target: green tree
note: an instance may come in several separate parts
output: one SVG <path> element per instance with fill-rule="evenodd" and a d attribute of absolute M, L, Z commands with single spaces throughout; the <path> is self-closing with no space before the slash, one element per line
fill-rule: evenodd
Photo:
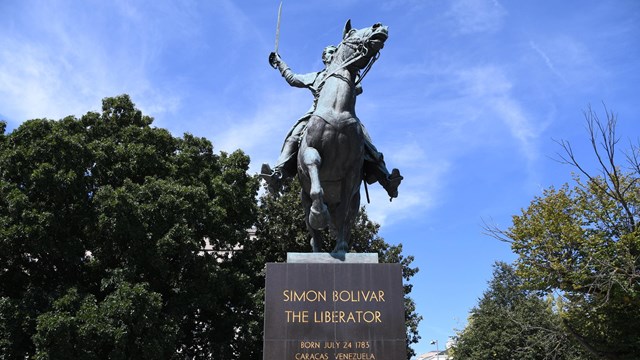
<path fill-rule="evenodd" d="M 310 237 L 306 229 L 299 195 L 301 189 L 298 180 L 289 183 L 283 193 L 277 197 L 266 193 L 260 199 L 259 214 L 256 226 L 257 241 L 251 243 L 244 254 L 252 257 L 246 261 L 251 262 L 255 265 L 255 273 L 260 274 L 255 280 L 255 288 L 261 288 L 255 295 L 256 312 L 254 314 L 253 344 L 261 349 L 262 345 L 261 333 L 262 329 L 264 272 L 266 262 L 286 262 L 286 252 L 310 252 Z M 407 328 L 407 343 L 408 359 L 416 354 L 410 346 L 420 339 L 417 328 L 422 318 L 415 311 L 415 303 L 409 295 L 413 286 L 409 282 L 412 276 L 417 273 L 418 268 L 411 267 L 413 256 L 402 256 L 402 244 L 396 246 L 386 243 L 383 238 L 377 235 L 380 225 L 369 220 L 366 212 L 363 207 L 358 215 L 352 230 L 351 245 L 352 251 L 378 253 L 380 262 L 389 263 L 401 263 L 403 270 L 405 301 L 405 320 Z M 333 246 L 331 236 L 328 232 L 324 234 L 326 241 L 323 250 L 330 251 Z"/>
<path fill-rule="evenodd" d="M 467 327 L 459 332 L 457 342 L 451 350 L 453 360 L 511 359 L 525 360 L 568 359 L 583 360 L 588 358 L 562 331 L 558 314 L 553 311 L 552 303 L 522 288 L 522 281 L 515 273 L 513 266 L 498 261 L 494 266 L 493 278 L 489 283 L 489 288 L 480 300 L 477 306 L 472 308 Z"/>
<path fill-rule="evenodd" d="M 624 166 L 619 163 L 616 147 L 619 140 L 615 132 L 617 118 L 614 114 L 605 109 L 607 118 L 604 122 L 589 108 L 585 113 L 590 141 L 599 169 L 597 175 L 590 172 L 578 161 L 570 142 L 560 141 L 563 151 L 559 158 L 579 171 L 574 176 L 574 184 L 548 189 L 517 216 L 513 216 L 513 225 L 507 230 L 490 229 L 495 237 L 510 242 L 513 250 L 518 256 L 515 265 L 527 288 L 543 292 L 554 291 L 564 299 L 561 311 L 564 330 L 596 357 L 610 359 L 637 359 L 640 349 L 640 248 L 640 147 L 632 144 Z"/>
<path fill-rule="evenodd" d="M 104 99 L 101 113 L 90 112 L 80 118 L 68 117 L 58 121 L 39 119 L 27 121 L 9 134 L 5 134 L 5 123 L 0 124 L 0 292 L 0 359 L 70 359 L 238 358 L 234 346 L 245 317 L 254 305 L 245 294 L 252 283 L 241 265 L 223 254 L 248 242 L 246 229 L 253 224 L 256 214 L 257 180 L 247 175 L 249 160 L 242 152 L 214 154 L 210 141 L 187 134 L 181 138 L 173 137 L 167 130 L 151 127 L 153 119 L 140 113 L 127 95 Z M 206 238 L 218 252 L 203 252 Z"/>

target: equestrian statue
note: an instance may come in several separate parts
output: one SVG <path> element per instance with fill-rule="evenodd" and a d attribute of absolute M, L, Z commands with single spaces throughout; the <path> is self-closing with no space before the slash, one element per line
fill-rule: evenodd
<path fill-rule="evenodd" d="M 388 172 L 383 156 L 373 144 L 366 130 L 355 113 L 356 96 L 363 92 L 360 82 L 377 59 L 388 37 L 388 28 L 379 23 L 367 28 L 352 29 L 350 19 L 345 26 L 341 43 L 337 47 L 329 46 L 324 49 L 322 58 L 325 68 L 317 73 L 297 74 L 290 69 L 277 52 L 278 41 L 276 36 L 276 50 L 269 55 L 269 64 L 278 70 L 291 86 L 309 89 L 315 98 L 310 110 L 297 121 L 287 135 L 277 162 L 273 170 L 267 163 L 262 166 L 261 176 L 267 183 L 270 192 L 276 194 L 281 191 L 283 180 L 297 175 L 302 186 L 302 204 L 304 209 L 306 226 L 312 236 L 311 243 L 313 252 L 320 252 L 323 241 L 322 229 L 328 229 L 335 235 L 336 243 L 332 253 L 343 254 L 349 251 L 350 232 L 360 207 L 360 185 L 365 179 L 365 185 L 379 182 L 392 199 L 398 196 L 398 187 L 403 178 L 397 168 Z"/>

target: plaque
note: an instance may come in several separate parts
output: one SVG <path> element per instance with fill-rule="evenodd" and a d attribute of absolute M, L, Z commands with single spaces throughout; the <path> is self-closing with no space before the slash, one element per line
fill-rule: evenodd
<path fill-rule="evenodd" d="M 268 263 L 266 281 L 264 343 L 264 360 L 375 360 L 406 360 L 406 334 L 404 310 L 404 295 L 402 283 L 402 266 L 397 264 L 311 263 Z"/>

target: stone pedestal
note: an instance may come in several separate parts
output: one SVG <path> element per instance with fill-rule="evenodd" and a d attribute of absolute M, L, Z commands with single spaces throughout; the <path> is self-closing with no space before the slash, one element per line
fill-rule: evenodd
<path fill-rule="evenodd" d="M 347 258 L 337 261 L 330 255 L 312 263 L 267 263 L 264 340 L 264 360 L 316 360 L 320 359 L 343 360 L 371 360 L 375 359 L 406 360 L 406 332 L 404 318 L 404 297 L 402 283 L 402 269 L 400 264 L 383 264 L 371 263 L 371 256 L 366 262 L 348 263 Z M 353 261 L 362 261 L 368 256 L 364 255 Z M 359 254 L 351 254 L 357 258 Z"/>
<path fill-rule="evenodd" d="M 378 253 L 348 253 L 344 254 L 322 253 L 287 253 L 287 263 L 336 263 L 340 264 L 357 263 L 378 263 Z"/>

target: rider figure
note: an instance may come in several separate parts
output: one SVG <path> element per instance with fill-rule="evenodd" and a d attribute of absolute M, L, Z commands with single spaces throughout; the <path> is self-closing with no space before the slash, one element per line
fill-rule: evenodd
<path fill-rule="evenodd" d="M 308 89 L 312 92 L 314 99 L 312 106 L 294 125 L 288 133 L 282 147 L 280 155 L 272 172 L 268 164 L 262 164 L 262 175 L 266 179 L 270 189 L 274 193 L 279 191 L 284 179 L 296 176 L 296 157 L 301 139 L 309 119 L 315 110 L 321 88 L 327 74 L 327 67 L 331 62 L 337 47 L 328 45 L 322 52 L 322 60 L 325 66 L 321 71 L 304 74 L 295 74 L 276 52 L 272 52 L 269 57 L 269 62 L 273 67 L 278 69 L 289 85 Z M 369 135 L 360 121 L 363 132 L 365 145 L 364 162 L 364 180 L 369 184 L 378 181 L 387 192 L 391 199 L 398 196 L 398 187 L 403 178 L 400 174 L 398 169 L 393 169 L 391 173 L 387 170 L 382 153 L 378 151 L 372 143 Z M 356 95 L 361 94 L 363 90 L 359 83 L 356 87 Z"/>

